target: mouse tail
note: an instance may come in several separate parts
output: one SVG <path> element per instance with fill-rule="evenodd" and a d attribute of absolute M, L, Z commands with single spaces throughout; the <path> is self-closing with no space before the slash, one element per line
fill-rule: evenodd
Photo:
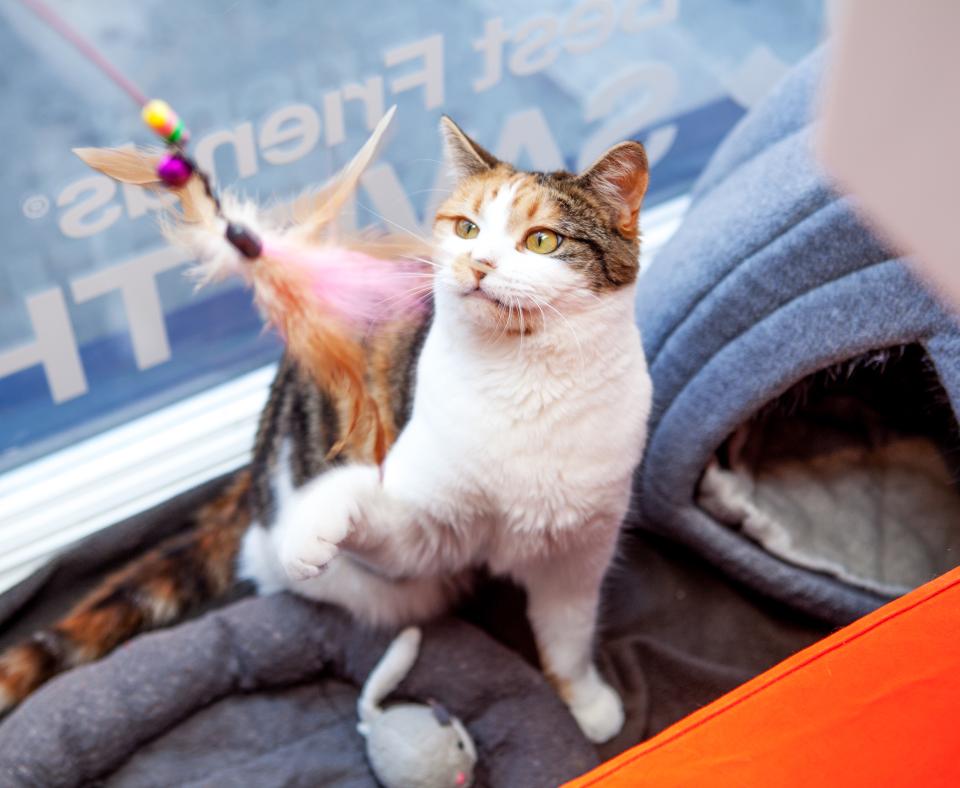
<path fill-rule="evenodd" d="M 396 689 L 412 668 L 417 659 L 421 638 L 421 630 L 416 627 L 407 627 L 395 638 L 368 677 L 358 700 L 359 731 L 366 736 L 370 722 L 382 712 L 380 705 L 384 698 Z"/>

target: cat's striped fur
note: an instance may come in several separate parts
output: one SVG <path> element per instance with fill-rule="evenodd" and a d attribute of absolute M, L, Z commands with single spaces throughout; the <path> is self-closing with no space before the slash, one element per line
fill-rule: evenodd
<path fill-rule="evenodd" d="M 78 604 L 63 619 L 0 656 L 0 714 L 9 709 L 48 679 L 66 669 L 95 660 L 137 634 L 173 623 L 203 603 L 224 594 L 236 582 L 236 562 L 241 540 L 251 522 L 270 523 L 276 515 L 271 476 L 284 441 L 291 442 L 290 471 L 297 487 L 339 462 L 373 460 L 374 437 L 371 431 L 355 430 L 346 435 L 351 403 L 337 391 L 320 391 L 312 376 L 286 355 L 281 361 L 260 420 L 251 463 L 216 500 L 197 511 L 195 529 L 172 538 L 109 577 Z M 409 417 L 416 363 L 430 320 L 430 311 L 413 315 L 407 321 L 388 324 L 367 342 L 367 383 L 390 444 Z M 342 452 L 328 457 L 329 449 L 345 438 Z"/>
<path fill-rule="evenodd" d="M 378 418 L 359 421 L 351 432 L 351 404 L 333 383 L 325 387 L 293 358 L 283 359 L 261 418 L 252 463 L 221 498 L 198 513 L 196 531 L 169 541 L 110 578 L 61 621 L 0 656 L 0 709 L 11 707 L 56 672 L 99 657 L 137 633 L 175 621 L 198 602 L 226 591 L 237 577 L 237 565 L 264 590 L 283 587 L 342 604 L 375 623 L 398 623 L 438 612 L 462 587 L 472 567 L 483 562 L 527 585 L 531 593 L 530 611 L 544 664 L 586 732 L 597 740 L 610 737 L 623 721 L 619 702 L 593 669 L 589 653 L 599 584 L 628 500 L 630 474 L 642 451 L 650 399 L 649 380 L 632 317 L 632 287 L 639 271 L 637 215 L 647 180 L 646 158 L 638 142 L 618 145 L 583 175 L 520 172 L 496 159 L 445 119 L 446 152 L 458 183 L 437 214 L 435 228 L 437 270 L 433 308 L 382 326 L 364 341 L 366 390 Z M 336 495 L 356 484 L 363 518 L 371 523 L 392 504 L 374 488 L 377 439 L 369 425 L 377 423 L 391 451 L 381 469 L 386 487 L 399 476 L 393 466 L 415 440 L 405 433 L 414 413 L 443 409 L 444 370 L 435 367 L 452 340 L 442 332 L 463 336 L 463 354 L 494 358 L 489 393 L 475 396 L 451 384 L 450 398 L 467 396 L 450 435 L 476 416 L 479 431 L 509 422 L 510 395 L 519 407 L 515 449 L 502 432 L 462 446 L 501 471 L 523 452 L 536 452 L 536 436 L 570 433 L 600 470 L 598 480 L 572 481 L 572 504 L 549 491 L 577 475 L 575 458 L 549 457 L 542 464 L 548 480 L 535 475 L 504 500 L 530 489 L 531 502 L 571 524 L 541 529 L 505 510 L 507 527 L 476 501 L 496 498 L 497 490 L 476 490 L 464 481 L 464 512 L 452 515 L 449 529 L 433 511 L 396 521 L 397 534 L 362 528 L 354 511 L 325 559 L 297 554 L 298 533 L 332 505 L 320 482 L 336 479 Z M 503 214 L 497 247 L 465 243 L 453 233 L 460 219 L 482 222 Z M 557 250 L 541 260 L 524 252 L 524 237 L 544 227 L 563 239 Z M 525 438 L 542 411 L 550 426 Z M 472 456 L 454 456 L 449 462 L 470 469 Z M 290 570 L 290 556 L 305 573 L 302 584 Z M 484 445 L 508 452 L 504 457 L 485 456 Z M 317 573 L 339 550 L 341 554 L 322 577 Z M 566 591 L 586 582 L 577 597 L 565 598 Z M 599 488 L 596 517 L 588 499 Z M 562 642 L 566 625 L 572 627 L 569 648 Z M 551 594 L 565 610 L 549 610 Z M 521 261 L 511 284 L 507 269 Z M 503 392 L 492 379 L 506 374 Z M 433 407 L 421 389 L 432 386 Z M 472 358 L 463 375 L 477 373 Z M 487 536 L 471 518 L 492 528 Z M 379 606 L 378 593 L 395 601 Z M 567 609 L 580 612 L 564 624 Z"/>

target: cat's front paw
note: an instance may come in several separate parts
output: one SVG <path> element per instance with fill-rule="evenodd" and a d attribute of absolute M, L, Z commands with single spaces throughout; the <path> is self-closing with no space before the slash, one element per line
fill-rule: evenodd
<path fill-rule="evenodd" d="M 281 510 L 274 528 L 274 540 L 279 561 L 290 580 L 300 582 L 316 577 L 339 553 L 339 546 L 359 519 L 359 498 L 371 475 L 365 469 L 345 467 L 328 472 L 300 488 Z"/>
<path fill-rule="evenodd" d="M 297 545 L 287 551 L 281 550 L 280 557 L 281 563 L 289 579 L 296 582 L 308 580 L 319 575 L 339 552 L 339 548 L 336 544 L 317 538 L 311 542 L 307 541 L 303 544 Z"/>
<path fill-rule="evenodd" d="M 622 730 L 625 717 L 622 703 L 618 693 L 597 675 L 583 685 L 575 688 L 568 703 L 569 708 L 585 736 L 593 742 L 599 744 L 610 740 Z"/>

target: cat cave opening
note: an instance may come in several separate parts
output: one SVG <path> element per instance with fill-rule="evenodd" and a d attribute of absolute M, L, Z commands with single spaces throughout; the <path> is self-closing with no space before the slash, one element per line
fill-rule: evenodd
<path fill-rule="evenodd" d="M 960 432 L 952 407 L 931 359 L 918 343 L 872 351 L 807 376 L 740 425 L 720 446 L 707 465 L 697 491 L 698 504 L 721 523 L 736 530 L 782 560 L 888 596 L 900 595 L 960 563 Z"/>

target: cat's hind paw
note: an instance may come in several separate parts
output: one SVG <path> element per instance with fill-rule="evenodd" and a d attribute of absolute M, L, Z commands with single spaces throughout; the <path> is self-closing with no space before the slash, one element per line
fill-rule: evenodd
<path fill-rule="evenodd" d="M 590 684 L 589 688 L 584 687 L 575 692 L 568 704 L 571 712 L 585 736 L 592 742 L 599 744 L 610 740 L 621 731 L 625 718 L 622 702 L 616 691 L 597 676 Z"/>

